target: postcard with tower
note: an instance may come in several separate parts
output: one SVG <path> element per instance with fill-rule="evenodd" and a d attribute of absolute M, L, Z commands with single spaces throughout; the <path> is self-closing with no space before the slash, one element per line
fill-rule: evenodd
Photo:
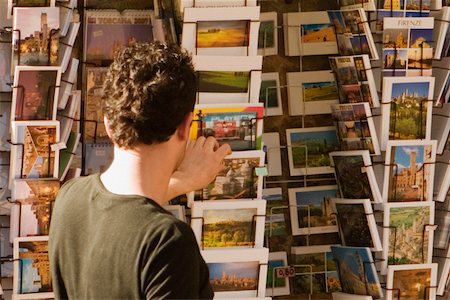
<path fill-rule="evenodd" d="M 397 265 L 431 263 L 433 251 L 433 231 L 436 227 L 434 223 L 435 206 L 433 201 L 427 202 L 406 202 L 384 203 L 383 234 L 383 246 L 381 266 L 381 274 L 386 274 L 388 266 Z"/>
<path fill-rule="evenodd" d="M 14 239 L 13 250 L 14 267 L 13 286 L 13 299 L 39 299 L 54 298 L 48 253 L 48 236 L 36 236 L 34 237 L 22 237 Z"/>
<path fill-rule="evenodd" d="M 322 186 L 294 188 L 288 189 L 290 209 L 290 215 L 292 230 L 292 235 L 305 235 L 338 232 L 336 217 L 333 212 L 330 199 L 338 197 L 338 187 L 335 185 L 326 185 Z"/>
<path fill-rule="evenodd" d="M 53 205 L 60 187 L 60 182 L 58 178 L 40 178 L 36 179 L 15 179 L 13 183 L 12 197 L 16 205 L 13 205 L 11 211 L 10 238 L 11 242 L 16 237 L 32 236 L 39 235 L 48 235 L 51 215 Z"/>
<path fill-rule="evenodd" d="M 11 74 L 14 74 L 15 67 L 18 65 L 32 65 L 49 66 L 58 64 L 58 51 L 60 27 L 59 16 L 59 8 L 55 7 L 14 7 L 12 47 L 12 53 Z"/>
<path fill-rule="evenodd" d="M 382 249 L 381 241 L 370 201 L 370 199 L 353 199 L 333 198 L 331 201 L 333 212 L 336 214 L 342 245 L 356 247 L 368 247 L 372 251 L 381 251 Z"/>
<path fill-rule="evenodd" d="M 384 19 L 383 42 L 383 76 L 432 76 L 432 70 L 433 48 L 434 43 L 433 38 L 434 18 L 430 17 L 424 18 L 394 18 L 388 17 Z"/>
<path fill-rule="evenodd" d="M 261 297 L 265 295 L 267 276 L 267 266 L 269 253 L 268 248 L 256 248 L 252 249 L 204 250 L 201 253 L 208 267 L 210 275 L 210 282 L 214 291 L 215 298 L 238 299 L 243 298 Z"/>
<path fill-rule="evenodd" d="M 58 177 L 59 159 L 59 149 L 53 146 L 59 142 L 59 121 L 35 121 L 31 122 L 21 121 L 13 121 L 11 128 L 12 129 L 11 138 L 12 145 L 9 187 L 12 189 L 13 185 L 13 179 L 28 178 L 54 178 Z"/>
<path fill-rule="evenodd" d="M 431 139 L 431 127 L 434 85 L 434 77 L 401 77 L 383 77 L 383 103 L 381 109 L 381 127 L 380 140 L 381 150 L 386 150 L 387 140 L 400 140 Z"/>
<path fill-rule="evenodd" d="M 202 201 L 196 202 L 192 205 L 191 216 L 191 226 L 193 230 L 200 248 L 203 249 L 214 249 L 245 248 L 259 248 L 263 247 L 265 220 L 266 201 L 262 200 L 243 200 L 235 201 L 232 205 L 226 200 L 216 201 Z"/>
<path fill-rule="evenodd" d="M 385 170 L 383 192 L 383 199 L 388 202 L 423 201 L 433 201 L 433 193 L 436 153 L 436 140 L 404 140 L 402 141 L 387 141 Z"/>
<path fill-rule="evenodd" d="M 351 247 L 332 245 L 331 247 L 331 251 L 336 263 L 338 272 L 340 276 L 342 292 L 346 293 L 371 296 L 375 299 L 379 299 L 383 297 L 383 293 L 370 249 L 366 247 Z"/>
<path fill-rule="evenodd" d="M 371 107 L 380 107 L 379 99 L 371 67 L 369 56 L 365 54 L 365 55 L 344 56 L 330 57 L 329 59 L 331 68 L 338 86 L 340 103 L 368 102 Z"/>

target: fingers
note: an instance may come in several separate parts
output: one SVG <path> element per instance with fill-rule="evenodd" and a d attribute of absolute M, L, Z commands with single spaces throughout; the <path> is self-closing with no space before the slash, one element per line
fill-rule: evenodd
<path fill-rule="evenodd" d="M 223 145 L 219 147 L 216 151 L 216 155 L 221 159 L 222 159 L 226 156 L 232 153 L 231 148 L 228 144 L 223 144 Z"/>
<path fill-rule="evenodd" d="M 210 150 L 214 151 L 215 149 L 219 148 L 219 144 L 217 140 L 213 137 L 212 136 L 208 137 L 204 143 L 204 147 L 206 150 Z"/>

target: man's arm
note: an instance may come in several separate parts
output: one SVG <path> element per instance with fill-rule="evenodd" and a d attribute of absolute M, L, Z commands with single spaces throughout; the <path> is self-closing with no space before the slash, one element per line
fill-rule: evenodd
<path fill-rule="evenodd" d="M 220 146 L 215 138 L 211 137 L 206 138 L 200 137 L 195 141 L 189 141 L 186 150 L 184 158 L 177 170 L 172 174 L 165 200 L 168 201 L 180 195 L 193 191 L 201 189 L 213 181 L 218 172 L 223 169 L 223 160 L 225 156 L 231 154 L 231 147 L 227 144 Z"/>

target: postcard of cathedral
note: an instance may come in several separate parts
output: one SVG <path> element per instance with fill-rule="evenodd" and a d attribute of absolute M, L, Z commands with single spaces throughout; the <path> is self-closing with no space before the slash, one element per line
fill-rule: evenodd
<path fill-rule="evenodd" d="M 60 25 L 59 18 L 59 8 L 55 7 L 15 7 L 14 12 L 13 25 L 12 50 L 13 56 L 11 66 L 11 73 L 13 76 L 16 65 L 38 65 L 43 66 L 58 65 L 58 53 Z"/>
<path fill-rule="evenodd" d="M 379 135 L 381 151 L 386 151 L 387 140 L 400 140 L 431 139 L 431 126 L 434 88 L 435 78 L 426 76 L 408 77 L 398 77 L 383 77 L 383 83 L 381 117 L 381 131 Z"/>
<path fill-rule="evenodd" d="M 54 298 L 48 253 L 48 236 L 35 236 L 33 237 L 21 237 L 14 239 L 13 248 L 13 257 L 14 261 L 13 274 L 13 299 L 45 299 Z"/>
<path fill-rule="evenodd" d="M 256 248 L 263 247 L 265 221 L 265 217 L 259 217 L 265 215 L 266 201 L 262 200 L 244 200 L 236 200 L 231 203 L 226 200 L 195 202 L 192 207 L 191 218 L 192 216 L 191 226 L 201 249 L 209 249 L 252 248 Z"/>
<path fill-rule="evenodd" d="M 432 263 L 434 229 L 437 227 L 434 225 L 435 204 L 433 201 L 423 202 L 418 202 L 391 202 L 383 204 L 384 208 L 382 241 L 383 245 L 382 258 L 380 268 L 381 274 L 386 275 L 388 265 L 400 265 L 411 264 Z"/>
<path fill-rule="evenodd" d="M 210 282 L 213 288 L 216 298 L 236 299 L 256 297 L 263 297 L 265 294 L 267 278 L 267 266 L 269 253 L 268 248 L 252 248 L 254 249 L 206 250 L 201 252 L 204 259 L 208 266 L 210 274 Z"/>
<path fill-rule="evenodd" d="M 389 202 L 420 201 L 433 201 L 433 193 L 436 153 L 436 140 L 404 140 L 402 141 L 388 141 L 386 152 L 386 159 L 383 192 L 383 200 Z"/>

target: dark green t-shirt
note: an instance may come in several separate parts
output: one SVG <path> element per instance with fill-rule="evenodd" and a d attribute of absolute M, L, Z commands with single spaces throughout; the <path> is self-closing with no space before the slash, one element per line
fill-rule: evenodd
<path fill-rule="evenodd" d="M 49 251 L 54 290 L 56 298 L 84 299 L 135 299 L 139 298 L 156 299 L 174 299 L 213 298 L 213 293 L 209 280 L 208 268 L 201 256 L 194 234 L 188 225 L 177 219 L 152 200 L 137 196 L 124 196 L 111 193 L 101 183 L 99 174 L 73 179 L 62 187 L 55 202 L 51 221 Z"/>

